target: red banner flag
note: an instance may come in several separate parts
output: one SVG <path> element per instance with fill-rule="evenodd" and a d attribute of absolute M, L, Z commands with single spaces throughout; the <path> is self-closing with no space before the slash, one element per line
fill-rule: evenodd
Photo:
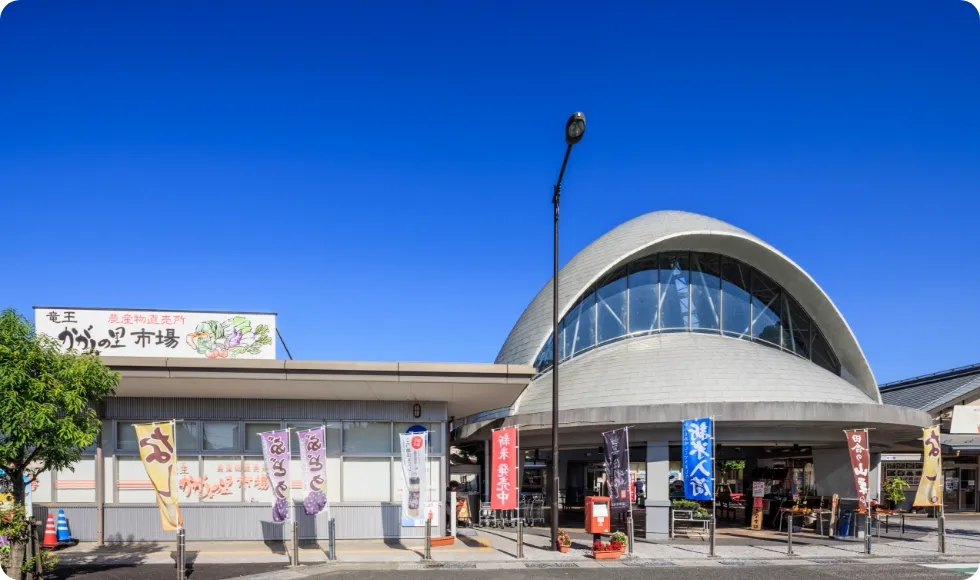
<path fill-rule="evenodd" d="M 869 488 L 869 479 L 871 460 L 868 437 L 868 430 L 851 430 L 845 431 L 853 470 L 855 486 L 858 498 L 860 510 L 867 510 L 869 506 L 868 498 Z"/>
<path fill-rule="evenodd" d="M 491 492 L 491 510 L 517 510 L 519 490 L 517 483 L 517 427 L 511 427 L 492 431 Z"/>

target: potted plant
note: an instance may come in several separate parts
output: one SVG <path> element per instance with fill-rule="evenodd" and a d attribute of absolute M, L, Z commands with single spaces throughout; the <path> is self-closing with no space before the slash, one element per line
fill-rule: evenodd
<path fill-rule="evenodd" d="M 671 501 L 671 509 L 678 510 L 690 511 L 693 517 L 699 519 L 708 519 L 710 514 L 702 505 L 694 501 L 683 499 L 678 500 L 676 499 Z"/>
<path fill-rule="evenodd" d="M 900 477 L 892 477 L 885 482 L 882 486 L 882 491 L 884 498 L 888 503 L 891 509 L 895 509 L 906 500 L 905 491 L 910 488 L 910 485 Z"/>
<path fill-rule="evenodd" d="M 558 542 L 558 548 L 561 553 L 567 553 L 570 547 L 571 543 L 571 538 L 564 529 L 560 529 L 558 535 L 557 544 Z"/>
<path fill-rule="evenodd" d="M 608 543 L 597 541 L 593 543 L 593 558 L 597 560 L 602 559 L 618 559 L 622 554 L 621 549 L 621 545 L 614 540 L 612 542 Z"/>
<path fill-rule="evenodd" d="M 611 537 L 611 544 L 616 543 L 620 544 L 620 549 L 621 553 L 625 553 L 628 544 L 628 540 L 626 536 L 623 532 L 615 532 Z"/>

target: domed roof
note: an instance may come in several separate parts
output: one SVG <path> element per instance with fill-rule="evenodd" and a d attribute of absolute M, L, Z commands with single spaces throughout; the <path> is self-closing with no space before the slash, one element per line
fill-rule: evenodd
<path fill-rule="evenodd" d="M 873 374 L 854 335 L 839 311 L 827 295 L 805 271 L 775 248 L 744 230 L 710 217 L 682 211 L 658 211 L 643 215 L 621 224 L 594 241 L 573 257 L 559 272 L 559 317 L 563 317 L 582 295 L 602 277 L 630 261 L 658 251 L 685 250 L 717 253 L 742 261 L 770 277 L 798 301 L 821 331 L 841 363 L 841 378 L 857 387 L 875 402 L 881 401 Z M 524 311 L 511 331 L 496 358 L 498 364 L 531 364 L 550 336 L 552 327 L 552 283 L 550 279 Z M 583 359 L 597 354 L 591 352 L 583 355 Z M 758 348 L 768 348 L 760 345 L 748 345 Z"/>

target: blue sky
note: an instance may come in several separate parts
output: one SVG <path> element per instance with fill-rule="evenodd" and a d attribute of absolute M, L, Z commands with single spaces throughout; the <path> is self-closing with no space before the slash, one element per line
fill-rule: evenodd
<path fill-rule="evenodd" d="M 764 238 L 808 270 L 842 309 L 882 382 L 980 361 L 980 272 L 976 226 L 980 200 L 980 15 L 963 0 L 784 2 L 523 3 L 519 2 L 158 2 L 18 0 L 0 16 L 0 222 L 5 243 L 0 302 L 29 314 L 33 305 L 107 306 L 279 312 L 278 325 L 297 359 L 492 361 L 513 323 L 550 275 L 550 190 L 561 160 L 563 120 L 574 110 L 586 111 L 589 131 L 572 156 L 563 194 L 562 262 L 612 226 L 657 209 L 683 209 L 719 217 Z"/>

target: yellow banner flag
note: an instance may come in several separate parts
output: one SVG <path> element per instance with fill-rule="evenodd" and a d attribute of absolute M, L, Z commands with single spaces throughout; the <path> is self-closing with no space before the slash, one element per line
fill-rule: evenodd
<path fill-rule="evenodd" d="M 163 423 L 135 425 L 140 454 L 147 473 L 157 493 L 157 501 L 160 511 L 163 531 L 175 531 L 182 526 L 182 518 L 179 510 L 177 488 L 174 481 L 174 473 L 176 462 L 174 427 L 172 422 Z"/>
<path fill-rule="evenodd" d="M 913 505 L 917 507 L 942 506 L 943 502 L 943 485 L 941 473 L 942 460 L 941 455 L 940 430 L 939 425 L 923 429 L 923 439 L 924 443 L 922 475 Z"/>

